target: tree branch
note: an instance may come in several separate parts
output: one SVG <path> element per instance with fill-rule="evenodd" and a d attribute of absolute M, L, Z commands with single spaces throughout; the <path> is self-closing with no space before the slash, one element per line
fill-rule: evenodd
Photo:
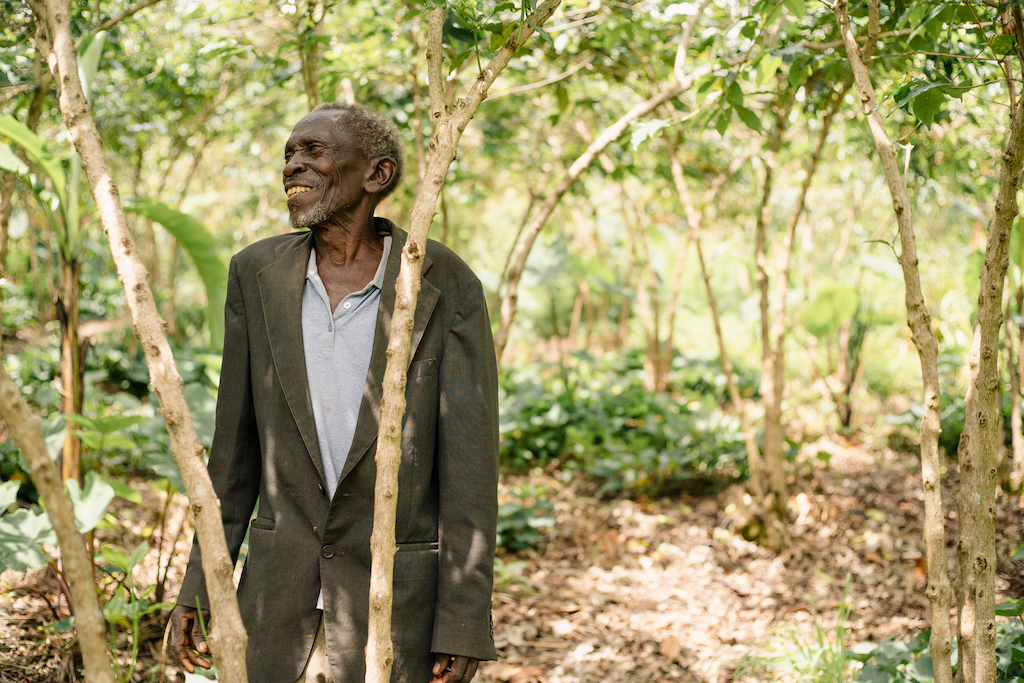
<path fill-rule="evenodd" d="M 132 16 L 142 10 L 161 1 L 162 0 L 144 0 L 144 1 L 130 8 L 119 15 L 103 22 L 86 33 L 81 36 L 75 43 L 75 49 L 77 50 L 86 37 L 112 28 L 124 20 Z"/>

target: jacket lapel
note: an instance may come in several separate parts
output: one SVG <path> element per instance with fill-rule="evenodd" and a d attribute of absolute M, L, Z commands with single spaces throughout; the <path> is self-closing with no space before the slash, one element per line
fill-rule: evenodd
<path fill-rule="evenodd" d="M 386 351 L 390 337 L 392 316 L 396 298 L 396 283 L 401 263 L 401 254 L 407 238 L 407 233 L 388 222 L 393 241 L 384 276 L 372 353 L 365 387 L 352 445 L 340 479 L 343 480 L 358 463 L 375 442 L 378 435 L 380 408 L 383 391 L 383 381 L 387 360 Z M 416 306 L 409 359 L 413 359 L 439 297 L 440 291 L 427 280 L 421 278 L 421 287 Z M 431 264 L 429 253 L 424 255 L 422 274 L 426 273 Z"/>
<path fill-rule="evenodd" d="M 312 232 L 301 239 L 292 240 L 278 247 L 276 260 L 260 270 L 257 275 L 268 334 L 275 366 L 281 386 L 292 415 L 322 483 L 326 484 L 308 385 L 302 333 L 302 300 L 308 262 L 313 243 Z"/>

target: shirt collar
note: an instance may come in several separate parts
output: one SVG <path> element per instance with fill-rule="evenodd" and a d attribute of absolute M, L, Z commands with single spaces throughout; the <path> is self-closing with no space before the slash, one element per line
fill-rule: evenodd
<path fill-rule="evenodd" d="M 364 291 L 372 286 L 383 290 L 384 276 L 392 245 L 392 237 L 386 234 L 384 241 L 380 262 L 373 278 L 367 286 L 359 291 Z M 306 278 L 314 282 L 320 281 L 320 277 L 317 269 L 315 248 L 311 249 L 306 271 Z"/>

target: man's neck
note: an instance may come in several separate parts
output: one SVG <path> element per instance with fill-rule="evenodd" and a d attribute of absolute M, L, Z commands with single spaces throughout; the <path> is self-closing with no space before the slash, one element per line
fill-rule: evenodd
<path fill-rule="evenodd" d="M 366 257 L 367 250 L 376 255 L 378 259 L 383 247 L 383 237 L 377 234 L 373 214 L 368 214 L 366 218 L 358 221 L 344 220 L 329 220 L 311 229 L 313 234 L 318 264 L 328 259 L 331 265 L 342 266 Z"/>

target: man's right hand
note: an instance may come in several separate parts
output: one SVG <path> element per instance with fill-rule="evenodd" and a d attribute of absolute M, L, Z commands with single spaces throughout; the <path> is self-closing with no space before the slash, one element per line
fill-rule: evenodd
<path fill-rule="evenodd" d="M 170 639 L 173 654 L 183 668 L 190 673 L 195 673 L 195 665 L 209 670 L 211 663 L 201 655 L 210 656 L 209 647 L 203 634 L 198 612 L 196 608 L 178 604 L 173 610 L 170 617 L 171 628 Z M 202 610 L 202 624 L 209 625 L 210 614 L 208 610 Z"/>

